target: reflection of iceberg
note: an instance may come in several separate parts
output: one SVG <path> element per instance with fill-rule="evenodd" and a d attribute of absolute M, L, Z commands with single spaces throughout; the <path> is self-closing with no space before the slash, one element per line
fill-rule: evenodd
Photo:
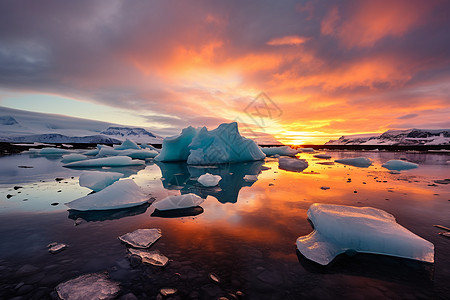
<path fill-rule="evenodd" d="M 77 170 L 89 171 L 110 172 L 116 172 L 121 173 L 123 174 L 122 178 L 126 178 L 136 174 L 140 171 L 146 168 L 146 165 L 138 165 L 138 166 L 118 167 L 107 167 L 99 168 L 89 167 L 81 168 L 77 168 Z M 151 164 L 146 164 L 149 165 Z"/>
<path fill-rule="evenodd" d="M 88 211 L 68 210 L 69 214 L 68 218 L 75 220 L 79 218 L 89 222 L 92 221 L 99 221 L 120 219 L 125 217 L 137 215 L 145 213 L 150 205 L 148 202 L 139 206 L 123 209 L 106 210 L 98 211 Z"/>
<path fill-rule="evenodd" d="M 238 195 L 241 188 L 245 186 L 251 186 L 255 183 L 244 180 L 245 175 L 258 175 L 261 171 L 264 160 L 244 163 L 221 164 L 209 167 L 204 167 L 188 166 L 186 162 L 170 163 L 166 163 L 158 162 L 157 165 L 161 168 L 163 184 L 166 189 L 180 189 L 182 194 L 193 193 L 205 198 L 210 195 L 218 199 L 222 203 L 230 202 L 233 203 L 237 202 Z M 198 182 L 197 178 L 206 173 L 221 176 L 222 179 L 216 187 L 205 187 Z"/>
<path fill-rule="evenodd" d="M 192 216 L 196 216 L 204 212 L 203 208 L 199 206 L 187 208 L 182 209 L 170 210 L 162 211 L 155 209 L 155 210 L 151 215 L 152 217 L 171 218 L 176 218 Z"/>

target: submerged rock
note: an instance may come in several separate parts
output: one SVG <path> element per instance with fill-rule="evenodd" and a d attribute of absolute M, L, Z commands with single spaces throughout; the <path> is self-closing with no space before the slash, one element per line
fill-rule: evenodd
<path fill-rule="evenodd" d="M 149 247 L 158 240 L 162 236 L 161 231 L 160 229 L 138 229 L 134 231 L 118 237 L 123 242 L 137 248 L 147 248 Z"/>
<path fill-rule="evenodd" d="M 435 183 L 440 184 L 450 184 L 450 179 L 444 179 L 440 180 L 434 180 Z"/>
<path fill-rule="evenodd" d="M 109 299 L 113 299 L 117 295 L 120 290 L 119 283 L 109 280 L 105 274 L 92 273 L 94 274 L 86 274 L 59 284 L 56 288 L 57 293 L 60 298 L 64 300 L 83 300 L 88 299 L 92 300 L 96 299 L 100 299 L 104 300 Z"/>
<path fill-rule="evenodd" d="M 152 250 L 146 251 L 137 249 L 129 248 L 128 250 L 132 255 L 136 255 L 140 257 L 143 263 L 151 264 L 152 265 L 162 267 L 166 266 L 168 264 L 169 260 L 167 257 L 162 254 L 157 250 Z"/>
<path fill-rule="evenodd" d="M 428 241 L 416 235 L 397 223 L 394 216 L 382 210 L 369 207 L 358 207 L 315 203 L 311 205 L 307 213 L 309 218 L 314 225 L 314 231 L 306 236 L 299 237 L 296 242 L 298 250 L 307 258 L 323 265 L 329 264 L 337 255 L 347 252 L 358 252 L 389 255 L 432 263 L 434 262 L 434 245 Z"/>

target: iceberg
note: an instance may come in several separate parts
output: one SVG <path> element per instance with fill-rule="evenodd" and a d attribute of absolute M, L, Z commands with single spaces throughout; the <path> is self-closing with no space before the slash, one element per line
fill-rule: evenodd
<path fill-rule="evenodd" d="M 163 199 L 153 202 L 152 205 L 155 208 L 159 210 L 168 210 L 185 208 L 194 207 L 198 206 L 204 202 L 204 199 L 194 194 L 191 193 L 182 195 L 174 196 L 169 196 Z"/>
<path fill-rule="evenodd" d="M 358 207 L 316 203 L 311 205 L 307 213 L 308 217 L 314 225 L 314 231 L 306 236 L 299 237 L 296 242 L 298 250 L 307 258 L 322 265 L 328 265 L 338 254 L 349 252 L 355 252 L 389 255 L 432 263 L 434 262 L 434 245 L 428 241 L 416 235 L 397 223 L 394 216 L 382 210 L 370 207 Z"/>
<path fill-rule="evenodd" d="M 160 229 L 152 228 L 154 229 L 138 229 L 130 233 L 125 234 L 118 237 L 121 241 L 133 247 L 138 248 L 148 248 L 158 240 L 162 235 Z"/>
<path fill-rule="evenodd" d="M 114 167 L 127 166 L 144 165 L 146 161 L 138 160 L 133 160 L 127 156 L 117 156 L 113 157 L 109 157 L 91 159 L 69 163 L 64 165 L 64 167 Z"/>
<path fill-rule="evenodd" d="M 372 161 L 370 159 L 363 157 L 357 157 L 355 158 L 351 158 L 341 159 L 335 160 L 335 162 L 347 165 L 349 165 L 357 167 L 366 168 L 372 165 Z"/>
<path fill-rule="evenodd" d="M 126 208 L 136 206 L 146 203 L 150 197 L 144 193 L 138 185 L 131 179 L 127 179 L 118 181 L 107 187 L 99 192 L 82 197 L 65 204 L 67 206 L 71 209 L 82 211 L 95 210 L 105 210 Z"/>
<path fill-rule="evenodd" d="M 197 130 L 191 126 L 183 129 L 180 135 L 164 138 L 161 151 L 155 158 L 156 161 L 166 162 L 175 161 L 186 161 L 190 153 L 189 145 L 190 145 L 194 137 L 197 133 Z"/>
<path fill-rule="evenodd" d="M 322 154 L 318 154 L 313 156 L 316 158 L 325 159 L 330 159 L 331 157 L 330 155 Z"/>
<path fill-rule="evenodd" d="M 288 146 L 281 146 L 279 147 L 261 147 L 262 152 L 267 156 L 272 156 L 276 155 L 285 156 L 295 156 L 298 152 L 298 151 Z"/>
<path fill-rule="evenodd" d="M 121 145 L 113 147 L 117 150 L 122 150 L 131 149 L 140 150 L 141 148 L 134 142 L 128 139 L 126 139 Z"/>
<path fill-rule="evenodd" d="M 209 187 L 216 186 L 222 178 L 221 176 L 217 175 L 213 175 L 209 173 L 207 173 L 202 175 L 198 178 L 198 182 L 202 184 L 204 186 Z"/>
<path fill-rule="evenodd" d="M 114 299 L 120 290 L 119 283 L 112 281 L 103 273 L 96 273 L 90 274 L 83 275 L 59 284 L 56 288 L 56 291 L 60 299 L 67 300 L 98 299 L 106 300 L 109 299 Z"/>
<path fill-rule="evenodd" d="M 183 129 L 181 134 L 176 136 L 163 139 L 163 146 L 159 155 L 155 157 L 156 161 L 166 162 L 175 161 L 187 161 L 188 164 L 195 165 L 206 165 L 226 163 L 250 161 L 260 160 L 264 159 L 265 155 L 254 141 L 243 137 L 239 134 L 237 122 L 221 124 L 218 128 L 210 131 L 205 127 L 198 129 L 190 127 Z"/>
<path fill-rule="evenodd" d="M 289 157 L 282 157 L 278 158 L 279 168 L 284 170 L 297 172 L 301 172 L 308 167 L 308 163 L 306 160 L 302 159 L 295 158 Z"/>
<path fill-rule="evenodd" d="M 62 156 L 62 163 L 69 163 L 77 161 L 85 160 L 89 158 L 85 155 L 81 154 L 67 154 Z"/>
<path fill-rule="evenodd" d="M 119 180 L 123 175 L 122 173 L 112 172 L 90 171 L 86 171 L 81 174 L 79 178 L 79 182 L 80 186 L 86 187 L 96 192 L 102 190 L 108 186 Z"/>
<path fill-rule="evenodd" d="M 406 170 L 417 168 L 418 168 L 418 164 L 413 163 L 401 160 L 390 160 L 381 166 L 389 170 L 393 170 L 397 171 Z"/>
<path fill-rule="evenodd" d="M 140 257 L 143 263 L 151 264 L 155 266 L 163 267 L 167 265 L 169 261 L 167 257 L 163 255 L 157 250 L 146 251 L 137 249 L 129 248 L 129 252 L 133 255 L 136 255 Z"/>

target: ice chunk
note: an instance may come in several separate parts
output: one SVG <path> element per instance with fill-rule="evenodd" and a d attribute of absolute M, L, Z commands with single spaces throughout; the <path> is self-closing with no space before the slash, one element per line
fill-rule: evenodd
<path fill-rule="evenodd" d="M 85 155 L 81 154 L 67 154 L 62 156 L 62 163 L 69 163 L 77 161 L 85 160 L 89 158 Z"/>
<path fill-rule="evenodd" d="M 123 175 L 122 173 L 112 172 L 90 171 L 86 171 L 81 174 L 79 178 L 79 182 L 80 186 L 86 187 L 91 189 L 96 192 L 100 191 L 120 179 Z"/>
<path fill-rule="evenodd" d="M 159 210 L 167 210 L 185 208 L 198 206 L 205 201 L 204 200 L 204 199 L 194 194 L 190 193 L 188 194 L 181 195 L 175 196 L 169 196 L 163 199 L 153 202 L 152 205 L 155 208 Z"/>
<path fill-rule="evenodd" d="M 143 149 L 147 149 L 155 151 L 159 153 L 160 151 L 160 149 L 154 147 L 154 146 L 147 144 L 142 144 L 139 146 Z"/>
<path fill-rule="evenodd" d="M 161 230 L 159 229 L 154 228 L 152 229 L 138 229 L 130 233 L 125 234 L 118 237 L 121 241 L 130 245 L 137 248 L 148 248 L 154 243 L 162 236 L 161 234 Z"/>
<path fill-rule="evenodd" d="M 130 149 L 120 150 L 109 148 L 101 148 L 98 154 L 99 157 L 116 156 L 128 156 L 132 158 L 139 159 L 153 158 L 158 155 L 157 151 L 142 149 Z"/>
<path fill-rule="evenodd" d="M 413 163 L 401 160 L 390 160 L 381 166 L 390 170 L 400 171 L 403 170 L 407 170 L 411 169 L 418 168 L 418 164 Z"/>
<path fill-rule="evenodd" d="M 144 165 L 146 161 L 138 160 L 133 160 L 127 156 L 116 156 L 114 157 L 110 157 L 90 159 L 82 161 L 75 162 L 69 163 L 64 165 L 64 167 L 116 167 L 125 166 Z"/>
<path fill-rule="evenodd" d="M 43 148 L 37 151 L 37 153 L 41 155 L 61 155 L 70 152 L 69 150 L 58 148 Z"/>
<path fill-rule="evenodd" d="M 190 153 L 190 149 L 188 146 L 191 144 L 192 140 L 197 133 L 196 129 L 190 126 L 183 129 L 180 135 L 176 136 L 168 137 L 163 140 L 162 149 L 158 156 L 154 157 L 156 161 L 166 162 L 171 161 L 186 161 Z"/>
<path fill-rule="evenodd" d="M 335 160 L 335 162 L 347 165 L 351 165 L 357 167 L 365 168 L 369 167 L 372 163 L 373 162 L 369 159 L 364 157 L 357 157 L 355 158 L 348 158 Z"/>
<path fill-rule="evenodd" d="M 141 148 L 134 142 L 128 139 L 127 139 L 119 146 L 114 147 L 114 149 L 119 150 L 131 149 L 140 150 Z"/>
<path fill-rule="evenodd" d="M 216 186 L 222 178 L 221 176 L 217 175 L 213 175 L 209 173 L 207 173 L 202 175 L 198 178 L 198 182 L 207 187 Z"/>
<path fill-rule="evenodd" d="M 159 266 L 162 267 L 166 266 L 169 260 L 166 256 L 163 255 L 157 250 L 146 251 L 137 249 L 129 248 L 129 252 L 133 255 L 137 255 L 137 256 L 141 257 L 143 263 L 151 264 L 155 266 Z"/>
<path fill-rule="evenodd" d="M 316 158 L 325 159 L 330 159 L 331 157 L 330 155 L 322 154 L 318 154 L 313 156 Z"/>
<path fill-rule="evenodd" d="M 82 197 L 65 204 L 67 206 L 72 209 L 83 211 L 92 210 L 104 210 L 126 208 L 136 206 L 145 203 L 149 200 L 149 196 L 144 193 L 138 185 L 131 179 L 126 179 L 124 180 L 118 181 L 107 187 L 99 192 Z"/>
<path fill-rule="evenodd" d="M 382 210 L 369 207 L 358 207 L 315 203 L 311 205 L 307 213 L 308 217 L 314 225 L 314 231 L 306 236 L 299 237 L 296 242 L 298 250 L 307 258 L 323 265 L 327 265 L 339 254 L 351 251 L 366 253 L 381 254 L 417 260 L 432 263 L 434 262 L 434 245 L 426 240 L 416 235 L 397 223 L 394 216 Z"/>
<path fill-rule="evenodd" d="M 312 153 L 316 151 L 312 148 L 299 148 L 298 150 L 305 153 Z"/>
<path fill-rule="evenodd" d="M 119 283 L 109 280 L 106 274 L 100 273 L 96 273 L 92 274 L 86 274 L 59 284 L 56 288 L 57 293 L 60 298 L 64 300 L 75 300 L 96 299 L 100 300 L 114 299 L 120 290 Z"/>
<path fill-rule="evenodd" d="M 261 160 L 265 158 L 265 154 L 261 150 L 254 141 L 241 136 L 238 130 L 238 126 L 236 122 L 224 123 L 214 130 L 208 131 L 206 127 L 201 128 L 197 135 L 193 138 L 192 143 L 189 145 L 190 153 L 186 163 L 196 165 L 207 165 L 225 163 L 251 161 Z"/>
<path fill-rule="evenodd" d="M 252 175 L 248 174 L 244 176 L 243 179 L 248 182 L 256 182 L 258 180 L 258 176 L 256 175 Z"/>
<path fill-rule="evenodd" d="M 261 147 L 262 152 L 267 156 L 272 156 L 276 155 L 285 156 L 295 156 L 298 152 L 298 151 L 288 146 L 281 146 L 279 147 Z"/>
<path fill-rule="evenodd" d="M 56 243 L 56 242 L 48 245 L 49 251 L 50 253 L 55 254 L 60 252 L 64 250 L 68 247 L 66 244 L 62 243 Z"/>
<path fill-rule="evenodd" d="M 279 159 L 278 157 L 279 164 L 279 168 L 285 170 L 290 171 L 301 172 L 308 167 L 308 163 L 306 160 L 289 157 L 280 157 Z"/>

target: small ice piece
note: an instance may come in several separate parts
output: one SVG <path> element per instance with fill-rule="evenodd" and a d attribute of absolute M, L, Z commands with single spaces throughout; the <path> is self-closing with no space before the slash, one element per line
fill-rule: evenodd
<path fill-rule="evenodd" d="M 52 243 L 48 245 L 48 249 L 50 253 L 55 254 L 60 252 L 64 250 L 68 247 L 66 244 L 60 243 Z"/>
<path fill-rule="evenodd" d="M 366 168 L 372 165 L 372 161 L 370 159 L 363 157 L 357 157 L 355 158 L 351 158 L 341 159 L 335 160 L 335 162 L 347 165 L 349 165 L 357 167 Z"/>
<path fill-rule="evenodd" d="M 305 153 L 312 153 L 316 151 L 312 148 L 299 148 L 298 150 Z"/>
<path fill-rule="evenodd" d="M 96 192 L 98 192 L 110 185 L 119 180 L 123 175 L 122 173 L 112 172 L 90 171 L 86 171 L 81 174 L 79 178 L 79 182 L 80 186 L 86 187 Z"/>
<path fill-rule="evenodd" d="M 191 126 L 183 129 L 180 135 L 169 137 L 164 138 L 162 145 L 162 149 L 159 154 L 154 160 L 164 162 L 171 161 L 186 161 L 190 153 L 189 145 L 191 144 L 192 140 L 197 133 L 197 130 Z"/>
<path fill-rule="evenodd" d="M 217 175 L 213 175 L 209 173 L 207 173 L 202 175 L 198 178 L 198 182 L 202 184 L 204 186 L 209 187 L 216 186 L 222 178 L 221 176 Z"/>
<path fill-rule="evenodd" d="M 82 197 L 65 204 L 67 206 L 71 209 L 83 211 L 94 210 L 103 210 L 127 208 L 140 205 L 144 203 L 148 202 L 149 198 L 135 182 L 131 179 L 126 179 L 118 181 L 107 187 L 99 192 Z"/>
<path fill-rule="evenodd" d="M 331 188 L 327 186 L 326 186 L 322 186 L 321 189 L 323 190 L 327 190 Z"/>
<path fill-rule="evenodd" d="M 244 176 L 243 179 L 248 182 L 256 182 L 258 180 L 258 176 L 256 175 L 252 175 L 248 174 Z"/>
<path fill-rule="evenodd" d="M 77 161 L 85 160 L 89 158 L 85 155 L 81 154 L 67 154 L 62 156 L 62 163 L 69 163 Z"/>
<path fill-rule="evenodd" d="M 331 157 L 330 155 L 322 154 L 318 154 L 313 156 L 316 158 L 323 159 L 330 159 Z"/>
<path fill-rule="evenodd" d="M 159 153 L 160 151 L 160 149 L 154 147 L 154 146 L 147 144 L 142 144 L 139 146 L 143 149 L 147 149 L 155 151 Z"/>
<path fill-rule="evenodd" d="M 169 196 L 163 199 L 153 202 L 152 205 L 155 208 L 159 210 L 168 210 L 186 208 L 198 206 L 204 202 L 204 199 L 194 194 L 190 193 L 182 195 L 174 196 Z"/>
<path fill-rule="evenodd" d="M 134 142 L 128 139 L 127 139 L 119 146 L 115 146 L 114 149 L 118 150 L 133 149 L 140 150 L 141 148 Z"/>
<path fill-rule="evenodd" d="M 381 166 L 390 170 L 400 171 L 403 170 L 407 170 L 411 169 L 418 168 L 418 164 L 413 163 L 401 160 L 390 160 Z"/>
<path fill-rule="evenodd" d="M 61 155 L 70 152 L 69 150 L 58 148 L 43 148 L 37 151 L 37 153 L 41 155 Z"/>
<path fill-rule="evenodd" d="M 279 168 L 284 170 L 297 172 L 301 172 L 308 167 L 308 163 L 306 160 L 289 157 L 280 157 L 278 160 L 279 164 Z"/>
<path fill-rule="evenodd" d="M 147 251 L 132 248 L 128 248 L 129 252 L 133 255 L 137 255 L 137 256 L 141 257 L 143 263 L 151 264 L 152 265 L 162 267 L 166 266 L 169 260 L 167 257 L 162 254 L 157 250 L 145 250 Z"/>
<path fill-rule="evenodd" d="M 86 274 L 59 284 L 56 288 L 57 293 L 60 298 L 64 300 L 73 300 L 96 299 L 100 300 L 114 299 L 120 290 L 119 283 L 109 280 L 106 274 L 100 273 L 95 273 L 91 274 Z"/>
<path fill-rule="evenodd" d="M 450 179 L 442 179 L 437 180 L 434 180 L 434 183 L 441 184 L 450 184 Z"/>
<path fill-rule="evenodd" d="M 173 288 L 163 288 L 160 290 L 160 294 L 164 296 L 165 297 L 173 295 L 177 293 L 178 291 L 177 289 Z"/>
<path fill-rule="evenodd" d="M 113 157 L 109 157 L 92 159 L 65 164 L 64 167 L 116 167 L 125 166 L 144 165 L 146 161 L 138 160 L 133 160 L 127 156 L 117 156 Z"/>
<path fill-rule="evenodd" d="M 130 245 L 133 247 L 140 248 L 148 248 L 154 243 L 162 236 L 161 231 L 162 230 L 154 228 L 152 229 L 138 229 L 130 233 L 125 234 L 118 237 L 121 241 Z"/>
<path fill-rule="evenodd" d="M 347 252 L 355 252 L 381 254 L 417 260 L 432 263 L 434 262 L 434 245 L 426 240 L 416 235 L 397 223 L 394 216 L 382 210 L 370 207 L 358 207 L 316 203 L 311 205 L 307 213 L 308 217 L 314 225 L 314 231 L 307 235 L 298 238 L 296 242 L 298 250 L 307 258 L 323 265 L 329 264 L 337 255 Z"/>
<path fill-rule="evenodd" d="M 285 156 L 295 156 L 299 151 L 292 148 L 288 146 L 279 146 L 277 147 L 260 147 L 263 153 L 267 156 L 272 156 L 276 155 Z"/>

